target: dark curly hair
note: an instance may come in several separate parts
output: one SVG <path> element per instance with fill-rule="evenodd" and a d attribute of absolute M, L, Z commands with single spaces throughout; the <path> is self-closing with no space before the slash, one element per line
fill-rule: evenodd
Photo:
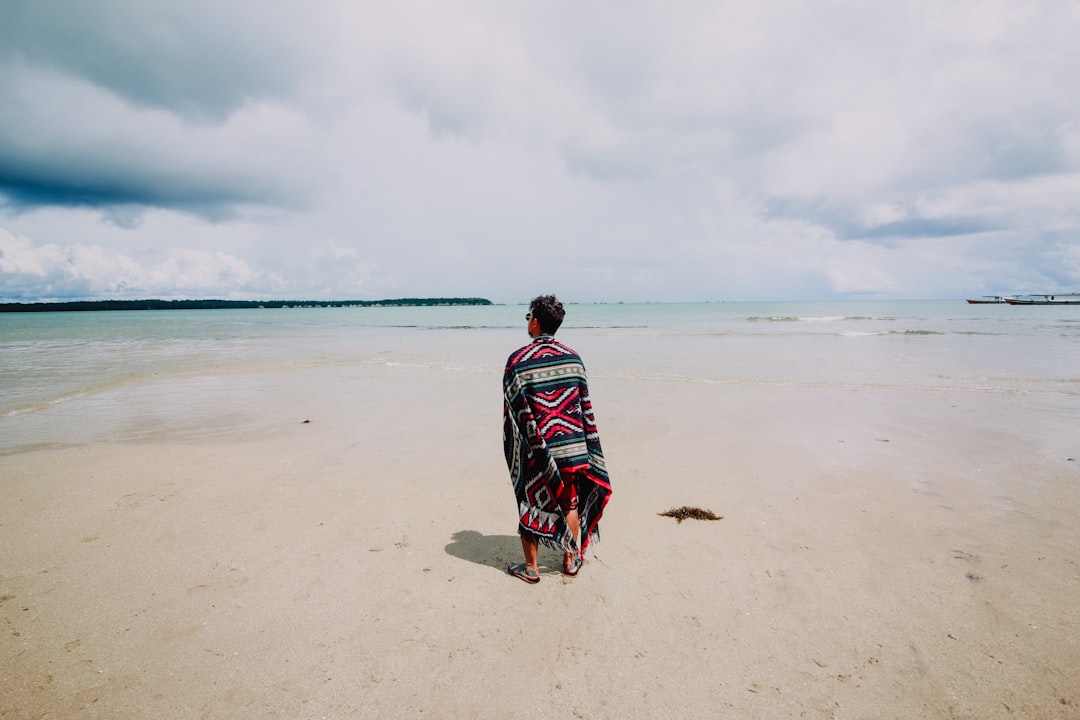
<path fill-rule="evenodd" d="M 530 304 L 530 314 L 538 321 L 541 333 L 553 335 L 560 327 L 565 316 L 565 311 L 563 306 L 554 295 L 542 295 L 533 299 Z"/>

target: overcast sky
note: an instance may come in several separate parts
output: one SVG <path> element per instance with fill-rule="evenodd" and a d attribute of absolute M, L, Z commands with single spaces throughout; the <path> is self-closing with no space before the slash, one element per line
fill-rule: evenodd
<path fill-rule="evenodd" d="M 1007 292 L 1080 291 L 1080 4 L 1072 0 L 593 2 L 297 2 L 266 0 L 3 0 L 0 4 L 0 301 L 101 298 L 370 299 L 413 296 L 476 296 L 517 303 L 547 291 L 574 302 L 885 298 L 950 298 Z"/>

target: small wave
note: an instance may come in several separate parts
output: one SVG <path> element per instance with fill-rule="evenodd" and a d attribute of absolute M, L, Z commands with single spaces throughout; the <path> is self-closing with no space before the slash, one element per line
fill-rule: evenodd
<path fill-rule="evenodd" d="M 801 318 L 793 316 L 750 316 L 746 318 L 748 322 L 798 322 Z"/>
<path fill-rule="evenodd" d="M 6 457 L 25 453 L 77 447 L 76 445 L 68 443 L 48 442 L 20 444 L 10 447 L 0 448 L 0 457 Z"/>
<path fill-rule="evenodd" d="M 0 417 L 13 417 L 26 414 L 31 414 L 49 409 L 90 396 L 108 387 L 106 384 L 96 388 L 88 388 L 61 396 L 38 401 L 11 408 L 4 412 Z"/>
<path fill-rule="evenodd" d="M 564 328 L 599 330 L 618 329 L 635 329 L 648 328 L 648 325 L 640 324 L 606 324 L 604 325 L 563 325 Z"/>
<path fill-rule="evenodd" d="M 516 329 L 521 327 L 517 325 L 501 324 L 497 325 L 493 324 L 481 324 L 473 325 L 469 324 L 463 325 L 438 325 L 415 326 L 427 330 L 439 331 L 444 330 L 499 330 Z"/>
<path fill-rule="evenodd" d="M 892 331 L 888 334 L 896 335 L 911 336 L 927 336 L 946 335 L 943 332 L 930 330 L 904 330 L 902 331 Z"/>
<path fill-rule="evenodd" d="M 751 316 L 747 317 L 747 321 L 752 322 L 812 322 L 819 323 L 872 321 L 876 318 L 864 316 L 850 316 L 836 315 L 834 316 Z"/>

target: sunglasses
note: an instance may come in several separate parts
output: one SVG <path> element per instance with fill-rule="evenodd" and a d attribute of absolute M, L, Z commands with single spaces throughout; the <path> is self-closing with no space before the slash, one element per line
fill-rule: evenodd
<path fill-rule="evenodd" d="M 525 315 L 525 319 L 528 321 L 532 319 L 533 316 L 531 312 L 530 312 Z"/>

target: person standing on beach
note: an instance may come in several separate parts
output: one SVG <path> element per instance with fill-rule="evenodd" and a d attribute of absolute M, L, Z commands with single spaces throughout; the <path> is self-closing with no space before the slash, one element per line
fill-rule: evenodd
<path fill-rule="evenodd" d="M 504 453 L 516 496 L 521 541 L 525 562 L 509 564 L 507 572 L 531 584 L 539 583 L 538 548 L 540 543 L 563 553 L 563 574 L 576 577 L 591 539 L 597 535 L 599 520 L 612 493 L 593 413 L 584 365 L 576 352 L 553 338 L 565 315 L 564 307 L 552 294 L 532 299 L 526 319 L 531 342 L 508 356 L 503 378 L 503 435 Z"/>

